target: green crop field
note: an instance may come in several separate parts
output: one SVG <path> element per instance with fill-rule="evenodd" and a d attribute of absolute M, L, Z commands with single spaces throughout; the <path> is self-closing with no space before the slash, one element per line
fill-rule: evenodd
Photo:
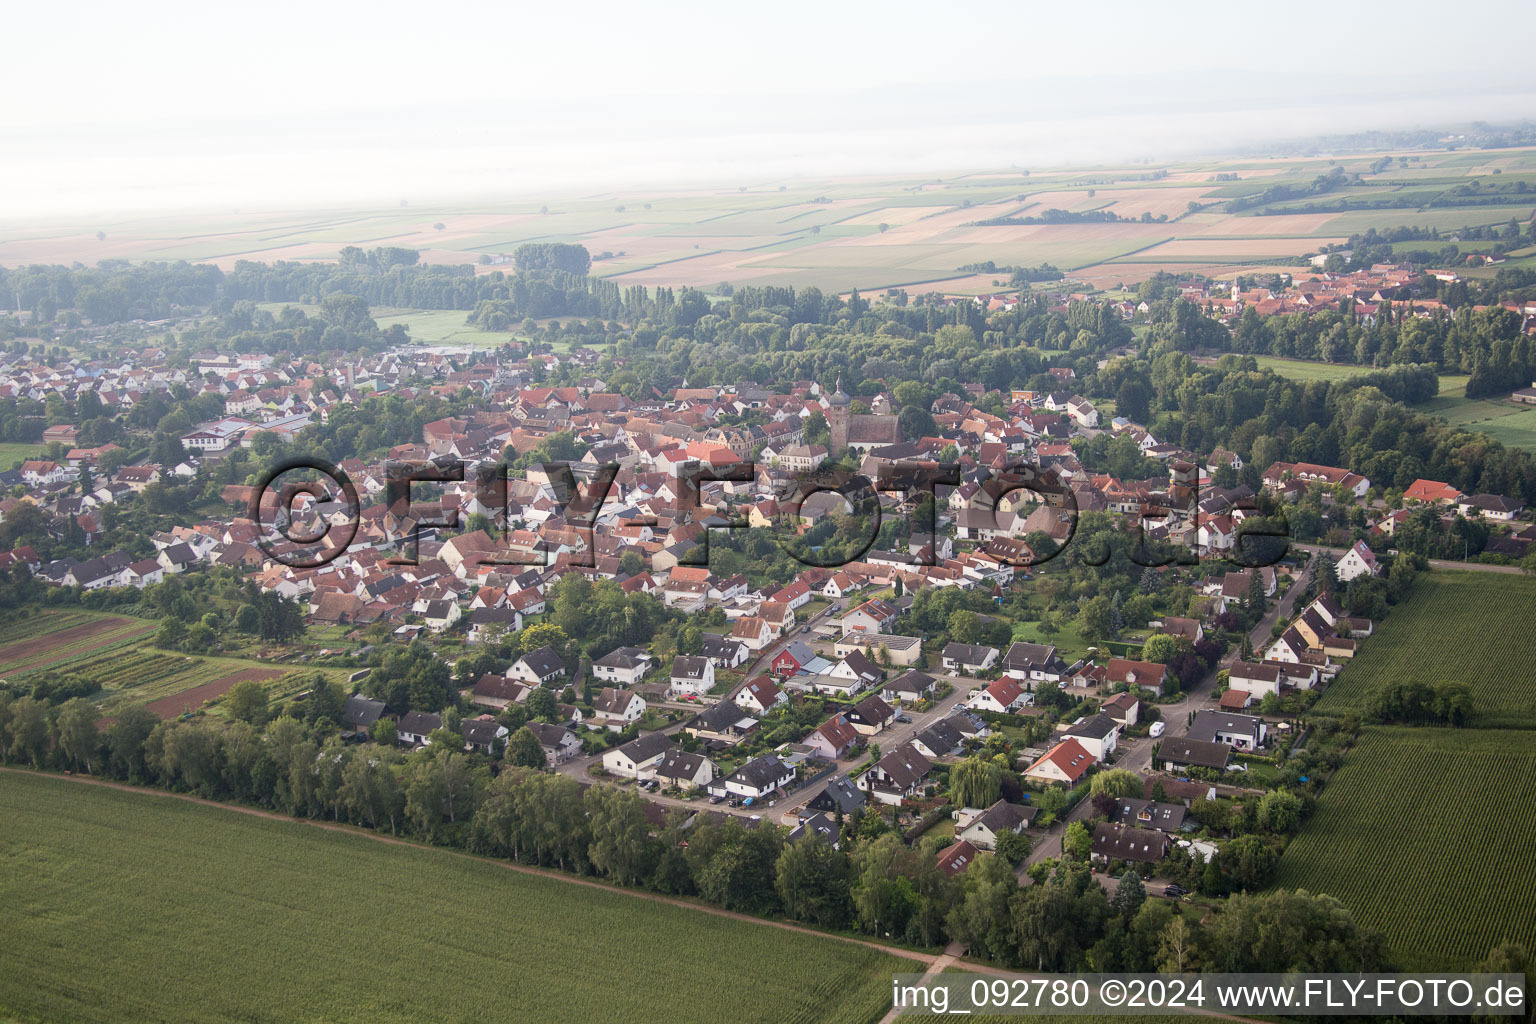
<path fill-rule="evenodd" d="M 1536 876 L 1531 855 L 1536 823 L 1529 810 L 1536 801 L 1536 747 L 1531 734 L 1506 730 L 1369 727 L 1320 797 L 1317 810 L 1282 856 L 1276 886 L 1333 894 L 1346 904 L 1359 922 L 1384 931 L 1394 957 L 1404 969 L 1468 969 L 1504 940 L 1536 945 Z M 1447 637 L 1468 635 L 1448 630 L 1438 633 L 1443 651 Z"/>
<path fill-rule="evenodd" d="M 890 975 L 920 966 L 876 949 L 510 870 L 497 863 L 147 794 L 88 786 L 58 778 L 4 772 L 0 774 L 1 933 L 6 936 L 0 980 L 0 1014 L 62 1022 L 213 1021 L 558 1022 L 607 1020 L 689 1022 L 874 1022 L 889 1004 Z"/>
<path fill-rule="evenodd" d="M 1387 616 L 1315 706 L 1316 713 L 1340 715 L 1363 712 L 1378 687 L 1390 682 L 1420 681 L 1432 684 L 1447 680 L 1464 682 L 1472 689 L 1475 726 L 1487 728 L 1536 728 L 1536 682 L 1526 668 L 1536 659 L 1536 632 L 1529 627 L 1530 608 L 1536 607 L 1536 579 L 1514 574 L 1438 570 L 1419 578 L 1410 597 Z"/>

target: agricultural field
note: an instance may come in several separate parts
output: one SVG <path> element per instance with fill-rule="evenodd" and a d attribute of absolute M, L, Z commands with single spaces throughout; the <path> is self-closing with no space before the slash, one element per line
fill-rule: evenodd
<path fill-rule="evenodd" d="M 1275 885 L 1333 894 L 1349 907 L 1358 921 L 1384 932 L 1395 960 L 1406 970 L 1469 969 L 1503 940 L 1536 944 L 1536 872 L 1531 871 L 1531 847 L 1536 831 L 1530 808 L 1536 799 L 1536 745 L 1529 734 L 1504 730 L 1368 727 L 1320 797 L 1317 811 L 1282 855 Z M 1434 635 L 1466 638 L 1467 632 L 1446 630 Z M 1376 637 L 1371 647 L 1383 646 L 1384 637 Z M 1455 645 L 1440 644 L 1440 654 Z"/>
<path fill-rule="evenodd" d="M 179 800 L 15 772 L 0 772 L 0 856 L 7 897 L 0 901 L 0 930 L 7 936 L 5 970 L 0 972 L 0 1015 L 57 1022 L 268 1022 L 302 1020 L 389 1022 L 514 1020 L 524 1023 L 666 1018 L 679 1024 L 712 1024 L 722 1019 L 723 993 L 752 994 L 729 1002 L 731 1021 L 870 1024 L 888 1007 L 891 974 L 921 965 L 866 946 L 730 918 L 603 888 L 510 870 L 495 862 Z"/>
<path fill-rule="evenodd" d="M 1341 715 L 1365 711 L 1376 688 L 1389 682 L 1420 681 L 1432 684 L 1444 680 L 1465 682 L 1472 690 L 1475 716 L 1472 724 L 1481 728 L 1536 729 L 1536 681 L 1526 669 L 1536 658 L 1536 633 L 1530 629 L 1529 610 L 1536 605 L 1536 579 L 1514 574 L 1436 570 L 1417 579 L 1412 595 L 1388 615 L 1314 707 L 1315 713 Z M 1534 736 L 1524 738 L 1535 748 Z"/>
<path fill-rule="evenodd" d="M 0 679 L 46 668 L 64 670 L 74 660 L 150 633 L 157 627 L 145 620 L 78 610 L 49 611 L 6 627 L 7 642 L 0 646 Z"/>
<path fill-rule="evenodd" d="M 101 688 L 92 699 L 107 716 L 127 705 L 142 703 L 163 719 L 202 709 L 241 681 L 253 680 L 265 683 L 273 701 L 289 698 L 307 688 L 316 672 L 342 682 L 346 669 L 280 666 L 249 659 L 184 654 L 155 648 L 143 643 L 156 624 L 139 619 L 79 610 L 49 611 L 5 627 L 9 642 L 0 647 L 0 678 L 26 686 L 32 674 L 48 670 L 97 681 Z"/>
<path fill-rule="evenodd" d="M 1536 150 L 1508 150 L 1493 154 L 1430 153 L 1374 174 L 1374 154 L 1340 158 L 1337 165 L 1364 179 L 1321 196 L 1304 196 L 1254 209 L 1228 211 L 1227 202 L 1254 198 L 1273 185 L 1305 186 L 1332 168 L 1325 158 L 1213 159 L 1157 166 L 977 170 L 948 177 L 854 177 L 727 182 L 681 189 L 549 195 L 392 209 L 349 208 L 219 215 L 194 222 L 185 214 L 13 229 L 0 243 L 0 264 L 95 262 L 102 259 L 189 259 L 231 268 L 237 260 L 333 261 L 345 245 L 413 247 L 427 264 L 475 264 L 477 274 L 508 268 L 502 259 L 529 240 L 585 244 L 594 257 L 593 273 L 621 284 L 714 287 L 717 283 L 811 285 L 835 291 L 884 289 L 985 291 L 990 283 L 958 268 L 990 260 L 1001 266 L 1052 263 L 1078 279 L 1105 287 L 1164 269 L 1221 276 L 1302 266 L 1302 257 L 1356 232 L 1410 225 L 1452 232 L 1464 226 L 1526 220 L 1533 210 L 1529 196 L 1501 191 L 1498 206 L 1445 207 L 1447 189 L 1472 181 L 1494 189 L 1536 178 Z M 454 318 L 401 310 L 415 337 L 434 343 L 493 344 Z M 1021 224 L 981 224 L 998 218 L 1037 217 L 1049 210 L 1112 214 L 1119 220 Z M 1344 202 L 1393 202 L 1396 208 L 1308 211 L 1306 206 Z"/>

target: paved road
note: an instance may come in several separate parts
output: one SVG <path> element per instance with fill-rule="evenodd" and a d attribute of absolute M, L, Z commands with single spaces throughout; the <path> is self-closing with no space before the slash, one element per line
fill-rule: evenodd
<path fill-rule="evenodd" d="M 1186 736 L 1192 713 L 1203 708 L 1215 708 L 1218 704 L 1216 693 L 1216 677 L 1219 670 L 1229 667 L 1240 658 L 1241 650 L 1240 646 L 1230 652 L 1190 691 L 1186 692 L 1179 701 L 1158 705 L 1166 725 L 1164 736 L 1157 740 L 1146 737 L 1130 738 L 1120 743 L 1114 767 L 1141 773 L 1148 772 L 1153 746 L 1168 739 Z M 1292 615 L 1316 564 L 1314 557 L 1309 559 L 1301 573 L 1284 596 L 1274 604 L 1249 633 L 1250 642 L 1257 653 L 1270 641 L 1274 624 Z M 1068 822 L 1087 819 L 1092 813 L 1091 800 L 1082 800 L 1068 815 L 1037 840 L 1034 847 L 1017 872 L 1021 882 L 1027 881 L 1026 871 L 1029 866 L 1049 858 L 1060 858 L 1062 837 Z"/>

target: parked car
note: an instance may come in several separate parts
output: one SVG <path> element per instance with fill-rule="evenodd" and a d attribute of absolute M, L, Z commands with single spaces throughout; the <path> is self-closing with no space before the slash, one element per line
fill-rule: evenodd
<path fill-rule="evenodd" d="M 904 713 L 897 715 L 895 720 L 899 723 L 906 724 L 910 724 L 911 718 Z"/>
<path fill-rule="evenodd" d="M 1166 723 L 1161 720 L 1152 723 L 1148 733 L 1151 738 L 1158 738 L 1162 736 L 1166 730 Z"/>
<path fill-rule="evenodd" d="M 712 804 L 717 805 L 725 800 L 724 796 L 717 794 L 710 797 L 709 802 Z"/>
<path fill-rule="evenodd" d="M 1177 884 L 1169 884 L 1163 889 L 1163 896 L 1178 898 L 1187 894 L 1188 890 Z"/>

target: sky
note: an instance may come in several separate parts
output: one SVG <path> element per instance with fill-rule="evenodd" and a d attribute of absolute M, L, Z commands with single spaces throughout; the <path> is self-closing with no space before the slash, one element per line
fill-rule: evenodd
<path fill-rule="evenodd" d="M 68 5 L 33 3 L 7 11 L 0 112 L 0 216 L 8 221 L 135 210 L 520 195 L 543 189 L 619 188 L 833 174 L 1171 158 L 1274 138 L 1330 131 L 1520 118 L 1535 110 L 1536 81 L 1520 32 L 1527 6 L 1496 1 L 1459 20 L 1442 5 L 1398 3 L 1387 18 L 1376 5 L 1339 4 L 1323 9 L 1245 5 L 1050 4 L 780 3 L 769 5 L 582 3 L 270 3 L 257 6 L 163 1 L 132 5 L 87 0 Z"/>

